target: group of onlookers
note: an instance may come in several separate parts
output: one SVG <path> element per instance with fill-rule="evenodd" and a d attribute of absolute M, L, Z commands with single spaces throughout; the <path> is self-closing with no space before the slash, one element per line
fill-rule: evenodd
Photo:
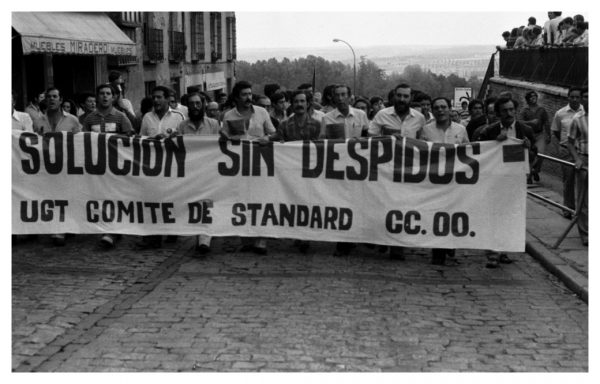
<path fill-rule="evenodd" d="M 588 23 L 583 16 L 579 14 L 572 17 L 562 17 L 562 12 L 558 11 L 552 11 L 547 13 L 549 18 L 542 27 L 536 24 L 537 21 L 535 17 L 530 17 L 526 26 L 515 27 L 510 31 L 503 31 L 502 36 L 506 42 L 506 48 L 513 49 L 548 47 L 589 46 Z"/>

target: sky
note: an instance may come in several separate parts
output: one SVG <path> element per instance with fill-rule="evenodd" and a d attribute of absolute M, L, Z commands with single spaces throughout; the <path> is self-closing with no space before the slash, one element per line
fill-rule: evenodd
<path fill-rule="evenodd" d="M 530 16 L 536 17 L 538 25 L 542 26 L 547 19 L 547 12 L 538 10 L 531 12 L 405 12 L 400 11 L 388 12 L 256 12 L 236 12 L 237 44 L 238 49 L 310 47 L 335 47 L 342 43 L 334 43 L 332 39 L 337 38 L 347 41 L 352 47 L 362 47 L 380 45 L 498 45 L 504 42 L 501 36 L 502 32 L 526 24 Z M 580 13 L 587 19 L 587 13 L 582 10 L 563 11 L 563 15 L 571 16 Z"/>
<path fill-rule="evenodd" d="M 503 31 L 527 24 L 528 17 L 533 16 L 542 23 L 548 18 L 544 12 L 530 13 L 517 12 L 507 13 L 478 12 L 469 14 L 453 12 L 348 12 L 341 13 L 321 12 L 236 12 L 237 42 L 238 48 L 323 47 L 339 45 L 333 42 L 333 38 L 343 39 L 354 47 L 361 47 L 377 45 L 444 45 L 499 44 L 503 41 L 501 35 Z M 459 20 L 468 20 L 468 22 L 456 22 Z"/>

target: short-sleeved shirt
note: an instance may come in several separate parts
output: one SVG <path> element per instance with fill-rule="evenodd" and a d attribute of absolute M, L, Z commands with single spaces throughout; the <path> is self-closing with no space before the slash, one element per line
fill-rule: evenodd
<path fill-rule="evenodd" d="M 51 132 L 68 132 L 77 133 L 81 131 L 81 125 L 77 117 L 69 113 L 64 112 L 62 109 L 58 112 L 62 115 L 61 116 L 55 128 L 53 130 L 52 128 L 47 114 L 44 114 L 41 120 L 39 129 L 41 130 L 37 133 L 41 134 Z"/>
<path fill-rule="evenodd" d="M 101 113 L 98 109 L 88 114 L 84 122 L 83 131 L 90 132 L 122 133 L 128 134 L 128 133 L 132 132 L 132 127 L 131 123 L 125 114 L 117 110 L 112 106 L 106 114 Z"/>
<path fill-rule="evenodd" d="M 198 129 L 195 124 L 189 118 L 180 123 L 177 129 L 177 133 L 181 135 L 195 135 L 214 136 L 218 135 L 220 128 L 219 123 L 217 120 L 205 116 L 202 120 Z"/>
<path fill-rule="evenodd" d="M 140 132 L 141 136 L 155 136 L 159 134 L 164 134 L 169 135 L 176 132 L 177 128 L 181 122 L 185 120 L 184 116 L 180 112 L 170 109 L 163 115 L 162 119 L 157 115 L 155 111 L 150 111 L 143 116 Z"/>
<path fill-rule="evenodd" d="M 588 114 L 584 112 L 580 112 L 574 116 L 571 125 L 568 137 L 576 141 L 578 152 L 581 154 L 588 155 Z"/>
<path fill-rule="evenodd" d="M 24 112 L 14 110 L 12 116 L 12 129 L 17 130 L 29 132 L 33 132 L 33 122 L 29 114 Z"/>
<path fill-rule="evenodd" d="M 324 115 L 321 121 L 321 137 L 326 137 L 327 125 L 336 124 L 344 124 L 345 138 L 350 138 L 361 137 L 363 131 L 367 131 L 369 127 L 369 122 L 365 112 L 357 108 L 349 107 L 349 111 L 347 116 L 345 116 L 336 108 Z"/>
<path fill-rule="evenodd" d="M 427 141 L 438 143 L 457 144 L 469 143 L 468 135 L 465 127 L 459 123 L 451 122 L 450 126 L 445 130 L 437 128 L 435 120 L 434 121 L 425 125 L 422 132 L 421 139 Z"/>
<path fill-rule="evenodd" d="M 275 127 L 274 127 L 269 114 L 264 108 L 257 106 L 251 106 L 252 112 L 249 119 L 240 113 L 237 108 L 232 108 L 225 113 L 223 119 L 223 131 L 229 135 L 234 136 L 230 129 L 228 122 L 230 121 L 234 121 L 245 125 L 245 134 L 240 136 L 242 138 L 251 140 L 275 133 Z"/>
<path fill-rule="evenodd" d="M 584 106 L 580 105 L 578 110 L 573 110 L 569 104 L 556 112 L 552 122 L 551 129 L 553 131 L 560 131 L 560 144 L 566 145 L 569 131 L 570 131 L 571 123 L 574 117 L 578 112 L 583 111 L 583 107 Z"/>
<path fill-rule="evenodd" d="M 425 125 L 425 117 L 419 112 L 411 108 L 403 121 L 397 114 L 393 106 L 381 110 L 375 115 L 374 119 L 370 122 L 369 134 L 374 135 L 385 135 L 398 132 L 402 137 L 419 138 L 423 128 Z"/>

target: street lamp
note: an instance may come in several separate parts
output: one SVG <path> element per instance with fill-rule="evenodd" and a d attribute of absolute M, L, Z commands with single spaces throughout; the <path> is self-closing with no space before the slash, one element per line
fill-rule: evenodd
<path fill-rule="evenodd" d="M 353 61 L 354 65 L 353 66 L 354 78 L 353 83 L 353 87 L 355 94 L 357 94 L 356 83 L 356 58 L 354 50 L 350 44 L 342 39 L 335 38 L 334 37 L 333 42 L 340 42 L 344 43 L 351 49 L 353 56 Z"/>

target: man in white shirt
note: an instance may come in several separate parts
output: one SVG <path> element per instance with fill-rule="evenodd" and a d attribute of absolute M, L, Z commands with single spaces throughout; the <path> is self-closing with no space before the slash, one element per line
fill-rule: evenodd
<path fill-rule="evenodd" d="M 420 138 L 421 132 L 425 124 L 425 117 L 419 112 L 409 107 L 412 98 L 410 85 L 405 84 L 399 84 L 394 90 L 393 95 L 393 106 L 380 110 L 371 122 L 369 129 L 369 135 L 373 136 L 382 135 L 393 135 L 400 137 Z"/>
<path fill-rule="evenodd" d="M 414 109 L 410 108 L 412 97 L 411 87 L 407 84 L 402 83 L 396 86 L 392 93 L 393 106 L 382 109 L 378 112 L 370 123 L 368 132 L 370 136 L 387 135 L 393 135 L 399 138 L 404 137 L 408 137 L 416 139 L 420 138 L 426 121 L 424 115 Z M 389 255 L 391 259 L 398 260 L 404 260 L 403 247 L 395 246 L 391 246 Z"/>
<path fill-rule="evenodd" d="M 447 98 L 441 97 L 437 97 L 432 100 L 432 109 L 435 120 L 429 123 L 423 128 L 422 139 L 428 141 L 436 143 L 457 144 L 469 143 L 468 135 L 465 127 L 461 124 L 453 122 L 450 118 L 451 102 Z M 453 258 L 455 254 L 455 249 L 440 249 L 434 248 L 432 251 L 431 263 L 435 265 L 445 265 L 446 256 Z"/>
<path fill-rule="evenodd" d="M 369 125 L 368 119 L 365 113 L 359 109 L 354 108 L 350 106 L 350 102 L 352 94 L 350 87 L 343 85 L 337 85 L 334 90 L 334 101 L 336 108 L 325 114 L 321 120 L 321 137 L 326 138 L 350 138 L 361 137 L 368 131 Z"/>
<path fill-rule="evenodd" d="M 157 86 L 152 90 L 153 110 L 145 114 L 142 120 L 140 134 L 143 136 L 154 136 L 163 137 L 175 134 L 180 123 L 186 119 L 184 117 L 180 112 L 172 110 L 169 106 L 169 99 L 170 91 L 167 87 L 161 86 Z"/>
<path fill-rule="evenodd" d="M 33 122 L 29 114 L 24 112 L 16 111 L 15 106 L 16 103 L 14 97 L 14 92 L 12 95 L 12 129 L 20 131 L 33 132 Z"/>
<path fill-rule="evenodd" d="M 170 109 L 169 104 L 169 97 L 171 92 L 166 86 L 157 86 L 152 90 L 153 110 L 143 115 L 141 126 L 140 133 L 143 136 L 149 136 L 159 139 L 177 134 L 177 129 L 181 123 L 185 120 L 184 116 L 179 112 Z M 149 249 L 160 248 L 162 245 L 162 235 L 143 236 L 142 241 L 136 244 L 138 249 Z M 166 242 L 176 242 L 176 236 L 167 236 Z"/>

